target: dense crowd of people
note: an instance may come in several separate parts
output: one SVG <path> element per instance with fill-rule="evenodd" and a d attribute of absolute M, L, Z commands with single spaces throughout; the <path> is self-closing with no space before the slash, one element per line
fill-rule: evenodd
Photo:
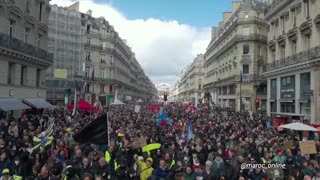
<path fill-rule="evenodd" d="M 111 106 L 108 110 L 109 124 L 109 143 L 104 145 L 88 144 L 80 144 L 74 141 L 73 135 L 98 115 L 92 112 L 81 112 L 72 117 L 70 111 L 63 109 L 57 109 L 45 111 L 41 114 L 27 114 L 18 119 L 9 119 L 1 118 L 0 123 L 0 180 L 18 179 L 47 180 L 61 180 L 77 179 L 90 180 L 119 179 L 146 180 L 150 179 L 159 180 L 175 179 L 180 180 L 238 180 L 297 179 L 320 179 L 320 142 L 316 139 L 317 154 L 308 155 L 302 154 L 299 148 L 299 141 L 302 137 L 295 132 L 278 133 L 273 129 L 267 126 L 269 118 L 259 115 L 248 116 L 245 114 L 236 112 L 228 108 L 212 107 L 201 105 L 194 111 L 186 111 L 185 105 L 178 103 L 164 106 L 164 112 L 168 114 L 173 124 L 172 126 L 158 126 L 156 122 L 157 112 L 148 112 L 147 105 L 141 106 L 140 112 L 136 113 L 132 105 Z M 241 163 L 280 164 L 285 164 L 286 169 L 241 169 Z M 42 138 L 40 134 L 48 129 L 54 122 L 52 140 L 46 139 L 45 145 L 37 146 L 40 142 L 35 142 L 33 137 Z M 142 146 L 158 142 L 162 146 L 149 152 L 142 152 Z M 191 121 L 193 137 L 187 137 L 185 133 L 190 133 L 186 126 L 187 121 Z M 293 140 L 292 148 L 285 148 L 285 142 Z"/>

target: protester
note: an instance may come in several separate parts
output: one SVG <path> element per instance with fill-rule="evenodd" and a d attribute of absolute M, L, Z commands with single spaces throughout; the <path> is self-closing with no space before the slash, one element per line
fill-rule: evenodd
<path fill-rule="evenodd" d="M 140 112 L 135 112 L 134 104 L 114 106 L 108 107 L 108 116 L 107 111 L 93 112 L 78 112 L 74 117 L 69 110 L 61 109 L 47 110 L 39 114 L 27 114 L 20 118 L 7 120 L 0 118 L 0 179 L 13 179 L 13 177 L 27 179 L 83 179 L 87 180 L 106 179 L 122 180 L 131 179 L 149 180 L 174 179 L 232 180 L 245 179 L 315 179 L 320 178 L 320 169 L 319 165 L 320 157 L 320 142 L 315 139 L 318 154 L 310 155 L 302 154 L 299 145 L 302 135 L 295 132 L 278 133 L 270 124 L 270 118 L 258 114 L 251 117 L 244 113 L 240 113 L 228 108 L 210 107 L 206 104 L 199 104 L 197 108 L 177 102 L 166 106 L 154 104 L 141 104 Z M 265 164 L 278 163 L 286 165 L 286 169 L 241 169 L 242 163 L 256 163 Z M 142 150 L 146 144 L 160 144 L 160 146 L 150 150 Z M 292 141 L 292 145 L 289 149 L 284 145 L 288 141 Z M 159 114 L 162 108 L 164 114 Z M 53 123 L 52 130 L 49 130 Z"/>

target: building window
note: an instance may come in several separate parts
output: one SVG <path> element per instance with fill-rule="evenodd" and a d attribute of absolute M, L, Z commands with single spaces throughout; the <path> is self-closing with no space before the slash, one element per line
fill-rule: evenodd
<path fill-rule="evenodd" d="M 91 26 L 89 25 L 87 25 L 87 34 L 89 34 L 91 29 Z"/>
<path fill-rule="evenodd" d="M 249 54 L 250 46 L 248 45 L 243 45 L 243 54 Z"/>
<path fill-rule="evenodd" d="M 304 99 L 310 99 L 310 94 L 306 94 L 310 91 L 311 87 L 311 80 L 310 73 L 302 73 L 304 74 L 300 74 L 300 97 Z"/>
<path fill-rule="evenodd" d="M 281 80 L 281 98 L 287 98 L 291 99 L 295 98 L 295 77 L 294 75 L 292 76 L 282 77 Z"/>
<path fill-rule="evenodd" d="M 277 99 L 277 79 L 271 79 L 270 83 L 271 81 L 270 93 L 271 91 L 271 99 Z"/>
<path fill-rule="evenodd" d="M 104 68 L 100 68 L 100 77 L 102 78 L 106 78 L 106 69 Z"/>
<path fill-rule="evenodd" d="M 36 87 L 40 87 L 41 71 L 40 69 L 37 69 L 36 74 Z"/>
<path fill-rule="evenodd" d="M 113 56 L 110 56 L 111 58 L 110 64 L 112 65 L 114 63 L 114 59 Z"/>
<path fill-rule="evenodd" d="M 295 113 L 295 104 L 294 103 L 290 103 L 285 102 L 281 103 L 281 112 L 284 113 Z"/>
<path fill-rule="evenodd" d="M 243 35 L 245 36 L 249 36 L 250 34 L 250 27 L 244 27 L 243 30 Z"/>
<path fill-rule="evenodd" d="M 29 42 L 30 28 L 26 28 L 25 31 L 25 35 L 24 40 L 27 44 Z"/>
<path fill-rule="evenodd" d="M 285 33 L 285 18 L 283 15 L 280 19 L 281 27 L 282 33 Z"/>
<path fill-rule="evenodd" d="M 86 44 L 90 46 L 91 44 L 91 40 L 92 39 L 88 38 L 87 37 Z"/>
<path fill-rule="evenodd" d="M 90 91 L 90 84 L 86 84 L 85 89 L 85 93 L 89 93 Z"/>
<path fill-rule="evenodd" d="M 26 69 L 27 67 L 23 65 L 21 67 L 21 72 L 20 83 L 21 85 L 25 85 L 24 80 L 25 82 L 26 73 Z"/>
<path fill-rule="evenodd" d="M 297 46 L 296 41 L 292 41 L 291 43 L 292 55 L 296 54 L 297 52 Z"/>
<path fill-rule="evenodd" d="M 106 63 L 105 56 L 105 54 L 101 54 L 101 63 Z"/>
<path fill-rule="evenodd" d="M 247 64 L 243 64 L 243 74 L 249 74 L 249 65 Z"/>
<path fill-rule="evenodd" d="M 260 35 L 261 35 L 261 28 L 259 26 L 257 29 L 257 34 Z"/>
<path fill-rule="evenodd" d="M 42 35 L 40 33 L 38 36 L 38 48 L 42 47 L 41 46 L 42 39 Z"/>
<path fill-rule="evenodd" d="M 291 23 L 292 27 L 296 27 L 296 10 L 294 7 L 291 11 Z"/>
<path fill-rule="evenodd" d="M 90 68 L 91 67 L 87 66 L 85 68 L 85 77 L 89 77 L 90 75 Z"/>
<path fill-rule="evenodd" d="M 257 55 L 260 56 L 261 54 L 261 47 L 262 46 L 258 45 L 257 50 Z"/>
<path fill-rule="evenodd" d="M 42 21 L 42 14 L 43 2 L 40 2 L 40 3 L 39 7 L 40 5 L 39 10 L 39 21 Z"/>
<path fill-rule="evenodd" d="M 272 37 L 275 38 L 276 36 L 276 24 L 275 23 L 271 23 L 271 27 Z"/>
<path fill-rule="evenodd" d="M 275 63 L 276 59 L 276 54 L 275 49 L 271 49 L 271 57 L 273 62 Z"/>
<path fill-rule="evenodd" d="M 309 34 L 305 36 L 304 37 L 304 44 L 305 50 L 309 50 L 310 48 L 310 34 Z"/>
<path fill-rule="evenodd" d="M 87 51 L 86 54 L 86 61 L 91 61 L 91 56 L 90 58 L 91 54 L 91 53 Z"/>
<path fill-rule="evenodd" d="M 279 51 L 281 60 L 282 59 L 286 58 L 285 57 L 285 46 L 280 46 Z"/>
<path fill-rule="evenodd" d="M 8 84 L 13 84 L 14 80 L 14 78 L 15 70 L 14 72 L 15 68 L 14 70 L 15 64 L 13 63 L 9 63 L 8 72 Z"/>
<path fill-rule="evenodd" d="M 103 37 L 106 37 L 107 33 L 107 30 L 103 28 L 102 31 Z"/>
<path fill-rule="evenodd" d="M 15 25 L 15 21 L 11 20 L 9 22 L 9 36 L 11 39 L 14 35 Z"/>
<path fill-rule="evenodd" d="M 201 84 L 199 84 L 199 90 L 201 90 Z"/>
<path fill-rule="evenodd" d="M 100 93 L 105 93 L 104 88 L 106 87 L 104 85 L 100 85 Z"/>
<path fill-rule="evenodd" d="M 310 17 L 310 5 L 309 0 L 305 0 L 304 3 L 304 8 L 306 20 L 307 19 L 311 18 Z"/>
<path fill-rule="evenodd" d="M 275 102 L 271 102 L 270 105 L 270 111 L 273 112 L 277 112 L 277 103 Z"/>
<path fill-rule="evenodd" d="M 30 5 L 30 0 L 27 0 L 26 5 L 26 12 L 29 14 L 31 12 Z"/>
<path fill-rule="evenodd" d="M 305 116 L 310 116 L 311 114 L 311 104 L 309 100 L 308 102 L 306 102 L 300 103 L 300 114 L 307 115 Z"/>

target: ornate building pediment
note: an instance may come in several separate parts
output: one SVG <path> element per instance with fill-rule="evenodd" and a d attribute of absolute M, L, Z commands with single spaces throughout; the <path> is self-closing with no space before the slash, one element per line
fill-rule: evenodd
<path fill-rule="evenodd" d="M 299 28 L 300 32 L 304 35 L 307 36 L 305 35 L 310 35 L 312 31 L 312 22 L 311 20 L 307 20 L 307 21 L 301 24 Z"/>
<path fill-rule="evenodd" d="M 320 14 L 319 14 L 314 18 L 314 22 L 317 28 L 320 28 Z"/>
<path fill-rule="evenodd" d="M 45 32 L 49 31 L 48 30 L 48 26 L 47 25 L 43 23 L 39 23 L 39 29 Z"/>
<path fill-rule="evenodd" d="M 17 19 L 21 19 L 22 15 L 23 17 L 23 12 L 17 7 L 13 5 L 9 5 L 11 6 L 8 6 L 8 10 L 10 14 L 9 16 L 13 16 Z"/>
<path fill-rule="evenodd" d="M 25 18 L 26 23 L 28 23 L 32 25 L 33 27 L 36 23 L 36 21 L 34 17 L 27 14 L 26 13 Z"/>
<path fill-rule="evenodd" d="M 286 44 L 286 37 L 283 33 L 282 35 L 278 36 L 277 41 L 280 46 L 285 46 Z"/>
<path fill-rule="evenodd" d="M 275 47 L 276 41 L 274 40 L 272 40 L 268 42 L 268 44 L 269 48 L 274 49 L 275 49 Z"/>
<path fill-rule="evenodd" d="M 289 30 L 287 34 L 287 36 L 290 41 L 295 41 L 297 38 L 298 31 L 297 28 L 292 28 L 294 29 Z"/>

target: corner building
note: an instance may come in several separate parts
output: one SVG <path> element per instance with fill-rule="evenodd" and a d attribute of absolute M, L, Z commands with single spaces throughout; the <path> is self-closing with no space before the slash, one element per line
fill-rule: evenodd
<path fill-rule="evenodd" d="M 267 82 L 263 75 L 267 61 L 267 24 L 264 19 L 264 12 L 266 5 L 264 2 L 256 0 L 245 0 L 242 2 L 232 2 L 232 12 L 225 12 L 223 15 L 223 21 L 219 22 L 219 27 L 213 27 L 212 32 L 211 40 L 204 55 L 205 62 L 204 65 L 205 71 L 204 86 L 205 94 L 209 94 L 209 99 L 215 104 L 222 107 L 229 107 L 238 111 L 242 111 L 255 112 L 259 110 L 265 111 L 267 99 Z M 256 99 L 260 99 L 257 107 L 256 103 Z"/>
<path fill-rule="evenodd" d="M 270 116 L 275 117 L 284 117 L 290 120 L 307 120 L 312 123 L 320 124 L 320 45 L 320 1 L 314 0 L 280 0 L 276 1 L 270 1 L 266 13 L 265 17 L 268 23 L 268 63 L 265 75 L 268 82 L 268 94 L 267 111 Z"/>

